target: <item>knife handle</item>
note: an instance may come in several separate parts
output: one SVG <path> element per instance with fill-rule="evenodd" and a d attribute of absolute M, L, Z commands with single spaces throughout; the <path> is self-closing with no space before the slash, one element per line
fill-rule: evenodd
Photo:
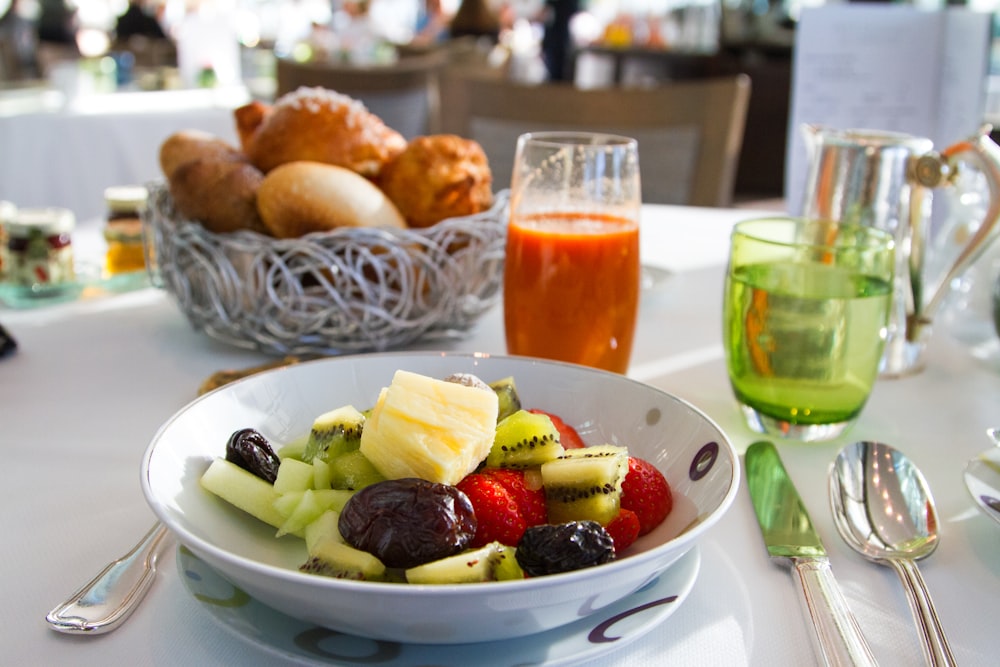
<path fill-rule="evenodd" d="M 828 561 L 824 558 L 791 558 L 798 575 L 802 590 L 813 624 L 820 649 L 827 665 L 834 667 L 862 665 L 875 667 L 877 663 L 834 577 Z"/>

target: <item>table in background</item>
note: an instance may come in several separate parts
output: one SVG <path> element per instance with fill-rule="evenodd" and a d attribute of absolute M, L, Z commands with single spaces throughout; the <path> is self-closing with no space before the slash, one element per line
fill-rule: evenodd
<path fill-rule="evenodd" d="M 139 184 L 161 177 L 158 158 L 159 146 L 170 133 L 185 129 L 197 129 L 211 133 L 238 145 L 232 109 L 250 100 L 247 91 L 243 87 L 232 89 L 201 89 L 137 92 L 97 93 L 79 97 L 67 103 L 60 92 L 48 89 L 4 91 L 0 96 L 0 199 L 10 200 L 20 207 L 58 206 L 72 210 L 79 220 L 104 216 L 105 212 L 103 193 L 107 186 Z"/>
<path fill-rule="evenodd" d="M 141 495 L 138 472 L 142 454 L 158 427 L 193 397 L 201 380 L 219 369 L 246 367 L 264 361 L 262 355 L 226 346 L 192 330 L 167 295 L 151 289 L 124 295 L 29 311 L 0 310 L 0 319 L 22 345 L 17 354 L 0 362 L 0 416 L 4 479 L 0 525 L 5 535 L 0 586 L 5 594 L 0 616 L 4 663 L 156 666 L 292 664 L 220 629 L 182 583 L 172 546 L 162 555 L 160 575 L 145 603 L 123 627 L 106 637 L 70 637 L 48 630 L 43 615 L 112 559 L 128 550 L 154 520 Z M 859 423 L 844 438 L 825 444 L 778 443 L 780 452 L 831 555 L 834 570 L 883 667 L 922 665 L 921 651 L 901 586 L 891 570 L 863 561 L 837 537 L 826 497 L 826 471 L 841 446 L 855 439 L 882 439 L 904 449 L 925 472 L 939 506 L 942 540 L 938 552 L 920 564 L 961 666 L 994 665 L 1000 649 L 994 611 L 1000 593 L 1000 527 L 976 510 L 961 481 L 964 462 L 989 445 L 984 429 L 1000 425 L 1000 366 L 974 358 L 947 335 L 932 338 L 927 371 L 907 379 L 878 382 Z M 741 489 L 730 512 L 701 541 L 701 569 L 690 595 L 676 613 L 646 635 L 601 658 L 582 663 L 589 667 L 650 667 L 664 665 L 817 665 L 808 624 L 791 574 L 768 560 L 746 491 Z M 731 224 L 753 212 L 660 206 L 644 207 L 641 237 L 644 263 L 672 269 L 675 273 L 643 294 L 639 327 L 630 375 L 688 400 L 716 421 L 741 451 L 757 437 L 744 426 L 727 382 L 721 344 L 721 306 L 723 266 Z M 465 340 L 411 346 L 426 349 L 503 353 L 502 313 L 496 307 Z"/>

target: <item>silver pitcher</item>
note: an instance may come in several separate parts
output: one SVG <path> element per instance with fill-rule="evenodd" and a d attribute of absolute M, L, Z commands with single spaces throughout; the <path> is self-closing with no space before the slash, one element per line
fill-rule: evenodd
<path fill-rule="evenodd" d="M 978 134 L 936 153 L 931 140 L 900 133 L 858 129 L 835 129 L 806 124 L 803 128 L 809 164 L 802 215 L 876 227 L 892 234 L 896 242 L 896 273 L 888 333 L 880 370 L 881 377 L 899 377 L 923 369 L 923 352 L 934 313 L 946 295 L 950 282 L 968 268 L 982 253 L 1000 229 L 1000 148 L 989 136 L 990 126 L 984 126 Z M 981 170 L 990 188 L 987 215 L 932 291 L 925 289 L 926 250 L 930 231 L 932 188 L 951 185 L 962 160 Z"/>

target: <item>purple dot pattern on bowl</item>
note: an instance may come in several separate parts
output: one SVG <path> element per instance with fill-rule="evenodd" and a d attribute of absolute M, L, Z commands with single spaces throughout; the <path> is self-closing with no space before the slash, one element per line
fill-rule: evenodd
<path fill-rule="evenodd" d="M 711 470 L 718 458 L 719 452 L 719 446 L 717 442 L 712 441 L 703 446 L 695 455 L 692 460 L 689 470 L 689 476 L 692 481 L 697 481 L 701 479 Z"/>
<path fill-rule="evenodd" d="M 588 641 L 595 644 L 612 642 L 620 640 L 621 636 L 610 636 L 608 633 L 615 624 L 623 619 L 633 615 L 658 606 L 675 602 L 677 598 L 676 594 L 668 597 L 658 599 L 630 609 L 624 612 L 615 615 L 597 625 L 588 635 Z"/>

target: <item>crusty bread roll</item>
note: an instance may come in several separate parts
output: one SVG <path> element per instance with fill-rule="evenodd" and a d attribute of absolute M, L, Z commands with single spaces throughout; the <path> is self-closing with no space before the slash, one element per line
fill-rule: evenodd
<path fill-rule="evenodd" d="M 339 227 L 383 227 L 406 228 L 405 220 L 396 207 L 377 186 L 350 169 L 311 161 L 295 161 L 280 166 L 267 173 L 257 192 L 257 206 L 264 223 L 276 238 L 292 238 L 316 231 L 325 231 Z"/>
<path fill-rule="evenodd" d="M 360 101 L 327 89 L 304 87 L 280 97 L 273 106 L 238 109 L 235 113 L 246 155 L 252 163 L 266 173 L 278 166 L 292 161 L 313 161 L 345 167 L 367 177 L 376 176 L 385 163 L 400 153 L 406 147 L 406 140 L 396 131 L 386 126 L 380 118 L 368 111 Z"/>
<path fill-rule="evenodd" d="M 257 130 L 273 108 L 268 104 L 255 100 L 234 110 L 234 121 L 241 148 L 245 155 Z"/>
<path fill-rule="evenodd" d="M 159 152 L 159 160 L 162 172 L 168 180 L 172 178 L 178 167 L 184 164 L 198 159 L 220 161 L 246 161 L 245 157 L 240 150 L 218 137 L 210 133 L 198 130 L 189 129 L 179 131 L 167 137 L 161 145 Z"/>
<path fill-rule="evenodd" d="M 471 215 L 488 209 L 493 201 L 492 176 L 487 157 L 480 144 L 472 140 L 448 133 L 413 138 L 402 153 L 384 167 L 378 179 L 379 186 L 396 205 L 411 227 L 428 227 L 447 218 Z"/>
<path fill-rule="evenodd" d="M 212 232 L 223 233 L 246 229 L 268 234 L 269 230 L 263 223 L 257 207 L 257 191 L 263 180 L 263 174 L 247 161 L 202 158 L 188 161 L 177 167 L 167 184 L 177 210 L 186 218 L 199 222 Z"/>

